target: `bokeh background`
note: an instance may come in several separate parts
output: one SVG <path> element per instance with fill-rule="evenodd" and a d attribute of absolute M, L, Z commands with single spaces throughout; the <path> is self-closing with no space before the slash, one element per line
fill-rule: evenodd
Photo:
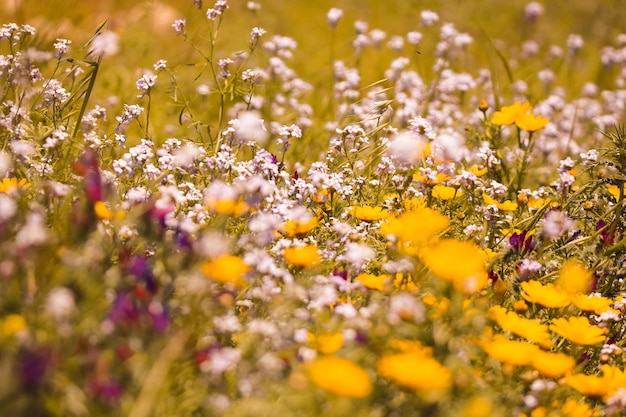
<path fill-rule="evenodd" d="M 567 34 L 580 34 L 585 41 L 576 72 L 570 81 L 576 85 L 584 80 L 597 80 L 599 72 L 599 50 L 605 45 L 613 43 L 626 22 L 626 9 L 622 0 L 579 0 L 542 2 L 546 13 L 533 23 L 524 20 L 524 8 L 528 2 L 523 0 L 485 0 L 477 1 L 455 0 L 289 0 L 260 0 L 261 10 L 253 14 L 246 7 L 246 1 L 229 1 L 230 7 L 221 32 L 220 46 L 225 54 L 245 47 L 249 29 L 254 26 L 264 27 L 269 35 L 280 34 L 294 38 L 299 45 L 293 66 L 304 78 L 314 80 L 321 70 L 329 66 L 329 43 L 334 42 L 336 57 L 349 59 L 354 55 L 350 43 L 354 33 L 353 21 L 360 20 L 369 23 L 370 29 L 381 29 L 390 36 L 403 35 L 412 30 L 420 30 L 420 10 L 432 10 L 438 12 L 442 21 L 454 23 L 458 30 L 469 33 L 475 40 L 468 54 L 467 67 L 487 66 L 494 58 L 490 43 L 500 41 L 505 56 L 512 55 L 527 39 L 534 39 L 541 46 L 558 45 L 564 48 Z M 137 67 L 147 66 L 166 56 L 170 61 L 192 62 L 193 51 L 176 38 L 171 26 L 174 19 L 188 17 L 189 26 L 200 32 L 203 13 L 199 13 L 191 0 L 112 0 L 90 1 L 50 0 L 3 0 L 0 4 L 0 21 L 32 24 L 38 29 L 38 40 L 43 44 L 51 44 L 57 36 L 72 39 L 76 45 L 88 40 L 98 25 L 104 22 L 121 36 L 122 50 L 117 58 L 118 66 Z M 419 57 L 425 69 L 431 68 L 431 54 L 436 42 L 436 34 L 425 30 Z M 345 12 L 332 41 L 325 13 L 332 7 L 340 8 Z M 375 69 L 386 57 L 386 53 L 368 51 L 361 60 Z M 523 68 L 528 74 L 515 74 L 521 78 L 532 76 L 532 68 Z M 213 2 L 204 0 L 203 11 L 212 6 Z"/>

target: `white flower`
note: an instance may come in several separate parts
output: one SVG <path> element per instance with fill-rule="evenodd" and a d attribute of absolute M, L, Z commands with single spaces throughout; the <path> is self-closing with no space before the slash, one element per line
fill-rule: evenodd
<path fill-rule="evenodd" d="M 565 213 L 559 210 L 550 210 L 545 214 L 543 224 L 543 234 L 550 238 L 555 239 L 561 236 L 571 230 L 574 225 L 574 220 L 566 215 Z"/>
<path fill-rule="evenodd" d="M 260 113 L 253 111 L 247 111 L 240 113 L 238 118 L 232 121 L 235 128 L 236 135 L 239 140 L 244 143 L 250 141 L 255 142 L 261 145 L 267 141 L 269 135 L 265 127 L 263 119 L 260 118 Z"/>
<path fill-rule="evenodd" d="M 224 373 L 226 371 L 232 369 L 238 364 L 241 359 L 241 351 L 236 348 L 224 348 L 214 352 L 212 352 L 208 360 L 204 362 L 200 365 L 200 369 L 205 372 L 210 372 L 218 374 Z"/>
<path fill-rule="evenodd" d="M 337 257 L 337 261 L 345 261 L 351 264 L 355 269 L 360 270 L 371 260 L 375 258 L 375 252 L 369 245 L 351 242 L 346 245 L 345 249 L 345 253 Z"/>
<path fill-rule="evenodd" d="M 407 130 L 396 134 L 391 140 L 388 147 L 388 151 L 391 156 L 401 163 L 413 165 L 423 158 L 423 155 L 426 143 Z"/>
<path fill-rule="evenodd" d="M 5 177 L 8 172 L 12 169 L 13 165 L 13 159 L 12 157 L 8 152 L 4 151 L 0 151 L 0 177 Z"/>
<path fill-rule="evenodd" d="M 92 40 L 89 51 L 89 57 L 95 60 L 98 60 L 106 56 L 111 56 L 117 54 L 119 51 L 119 35 L 110 31 L 106 31 L 99 34 Z"/>
<path fill-rule="evenodd" d="M 3 222 L 13 217 L 17 211 L 17 205 L 14 200 L 5 194 L 0 194 L 0 222 Z"/>
<path fill-rule="evenodd" d="M 46 242 L 48 238 L 48 231 L 44 224 L 44 220 L 41 214 L 33 212 L 28 215 L 26 223 L 18 232 L 15 238 L 15 243 L 19 248 L 23 248 L 42 244 Z"/>
<path fill-rule="evenodd" d="M 408 293 L 399 293 L 391 297 L 389 309 L 387 315 L 387 319 L 391 325 L 398 325 L 401 321 L 405 320 L 417 322 L 422 322 L 425 318 L 425 308 L 414 296 Z"/>
<path fill-rule="evenodd" d="M 56 287 L 51 290 L 46 299 L 45 308 L 46 313 L 53 317 L 55 320 L 60 321 L 67 319 L 73 312 L 75 308 L 75 301 L 73 293 L 70 289 L 63 287 Z"/>
<path fill-rule="evenodd" d="M 343 11 L 340 9 L 336 8 L 332 8 L 328 11 L 327 16 L 327 21 L 329 25 L 334 29 L 337 25 L 338 21 L 340 20 L 343 15 Z"/>

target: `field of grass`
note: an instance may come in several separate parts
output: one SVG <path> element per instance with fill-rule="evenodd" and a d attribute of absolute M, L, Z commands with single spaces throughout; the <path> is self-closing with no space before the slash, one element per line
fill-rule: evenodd
<path fill-rule="evenodd" d="M 0 416 L 311 416 L 572 417 L 617 416 L 626 414 L 626 283 L 626 221 L 623 214 L 626 191 L 626 11 L 619 0 L 559 2 L 428 0 L 213 1 L 131 1 L 5 0 L 0 7 Z"/>

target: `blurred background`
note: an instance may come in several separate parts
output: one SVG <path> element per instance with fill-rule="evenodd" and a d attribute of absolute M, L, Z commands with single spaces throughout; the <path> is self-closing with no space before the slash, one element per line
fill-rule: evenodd
<path fill-rule="evenodd" d="M 310 100 L 314 108 L 329 94 L 333 59 L 342 59 L 348 67 L 359 68 L 363 86 L 381 79 L 392 60 L 400 56 L 410 57 L 412 66 L 427 83 L 437 77 L 432 68 L 436 59 L 435 50 L 440 39 L 440 24 L 422 28 L 420 14 L 424 9 L 439 13 L 440 21 L 453 23 L 457 31 L 468 33 L 474 40 L 463 54 L 450 63 L 455 72 L 467 72 L 476 76 L 481 68 L 489 69 L 504 99 L 512 99 L 512 83 L 518 79 L 528 84 L 528 98 L 535 103 L 550 94 L 538 79 L 538 73 L 548 67 L 555 75 L 553 86 L 562 86 L 569 96 L 577 96 L 586 82 L 594 82 L 601 88 L 615 88 L 616 68 L 606 68 L 601 59 L 603 48 L 609 45 L 617 47 L 617 36 L 625 31 L 626 11 L 623 0 L 600 0 L 538 1 L 544 11 L 534 18 L 527 13 L 528 0 L 477 0 L 257 0 L 260 10 L 250 10 L 246 0 L 230 1 L 219 31 L 215 54 L 216 59 L 232 57 L 247 48 L 251 29 L 257 25 L 267 31 L 261 42 L 275 35 L 289 36 L 297 41 L 298 47 L 287 64 L 304 80 L 315 87 Z M 205 13 L 214 4 L 213 0 L 203 0 L 199 8 L 192 0 L 101 0 L 94 2 L 63 0 L 1 0 L 0 5 L 0 23 L 28 23 L 38 30 L 32 45 L 51 52 L 55 38 L 67 38 L 73 41 L 70 57 L 82 59 L 87 51 L 81 49 L 101 24 L 120 35 L 120 52 L 102 62 L 93 96 L 99 104 L 114 96 L 123 102 L 136 102 L 135 81 L 159 59 L 166 59 L 181 82 L 203 83 L 206 74 L 199 70 L 206 63 L 196 49 L 207 51 L 209 43 L 210 26 Z M 387 35 L 380 47 L 369 47 L 357 56 L 352 45 L 355 36 L 355 21 L 366 22 L 370 31 L 377 28 Z M 344 13 L 335 30 L 328 25 L 326 14 L 331 7 L 342 9 Z M 171 24 L 181 18 L 187 19 L 188 40 L 177 35 Z M 574 54 L 568 54 L 568 38 L 573 34 L 580 35 L 584 45 Z M 401 52 L 384 46 L 393 35 L 403 37 L 405 42 Z M 254 54 L 249 66 L 266 66 L 267 55 L 261 49 Z M 410 30 L 422 33 L 422 41 L 417 47 L 406 42 L 406 35 Z M 526 59 L 529 43 L 534 44 L 536 52 Z M 554 47 L 564 52 L 556 60 L 553 55 Z"/>
<path fill-rule="evenodd" d="M 599 0 L 539 1 L 546 11 L 534 23 L 524 17 L 524 8 L 530 2 L 521 0 L 483 0 L 479 1 L 449 0 L 262 0 L 256 1 L 261 7 L 260 11 L 252 12 L 246 8 L 247 0 L 230 1 L 219 45 L 225 52 L 245 48 L 249 30 L 256 25 L 268 30 L 268 35 L 280 34 L 294 38 L 300 44 L 293 67 L 305 77 L 319 72 L 319 67 L 327 66 L 332 31 L 326 22 L 326 13 L 333 6 L 345 11 L 334 36 L 336 56 L 350 57 L 353 53 L 350 44 L 354 37 L 354 20 L 366 21 L 371 29 L 379 29 L 387 33 L 388 37 L 395 35 L 405 36 L 408 31 L 424 31 L 420 60 L 428 61 L 438 33 L 420 28 L 420 10 L 434 10 L 440 15 L 441 21 L 454 23 L 458 30 L 469 33 L 475 41 L 470 50 L 470 58 L 483 65 L 491 57 L 485 42 L 499 40 L 506 46 L 505 53 L 513 53 L 508 48 L 519 48 L 525 40 L 533 39 L 543 46 L 555 44 L 564 48 L 567 34 L 579 34 L 584 39 L 582 77 L 593 78 L 600 48 L 605 45 L 614 43 L 626 20 L 626 9 L 622 0 Z M 198 10 L 191 0 L 102 0 L 95 2 L 64 0 L 1 0 L 0 5 L 0 18 L 2 22 L 28 23 L 38 28 L 38 40 L 43 44 L 50 44 L 58 37 L 73 39 L 75 46 L 88 39 L 99 24 L 106 20 L 109 28 L 121 35 L 122 52 L 118 57 L 125 64 L 151 63 L 167 55 L 170 60 L 189 59 L 189 49 L 181 47 L 180 39 L 176 39 L 171 23 L 178 18 L 187 18 L 192 36 L 207 28 L 202 23 L 206 9 L 213 6 L 213 0 L 203 0 L 202 10 Z M 132 54 L 125 54 L 123 50 L 132 50 Z M 305 64 L 299 67 L 298 58 Z"/>

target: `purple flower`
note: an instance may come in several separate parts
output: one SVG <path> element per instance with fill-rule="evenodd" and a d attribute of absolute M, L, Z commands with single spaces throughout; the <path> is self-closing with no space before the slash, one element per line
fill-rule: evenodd
<path fill-rule="evenodd" d="M 157 282 L 152 272 L 147 259 L 143 256 L 133 256 L 130 260 L 128 264 L 128 272 L 144 283 L 148 291 L 153 294 L 157 293 L 158 287 Z"/>
<path fill-rule="evenodd" d="M 112 305 L 108 318 L 116 324 L 121 323 L 136 322 L 139 318 L 139 310 L 127 292 L 119 292 L 118 293 Z"/>
<path fill-rule="evenodd" d="M 614 223 L 613 222 L 609 225 L 605 222 L 600 219 L 596 226 L 596 231 L 602 230 L 600 234 L 602 243 L 609 245 L 613 245 L 615 238 L 615 233 L 611 229 Z"/>
<path fill-rule="evenodd" d="M 112 380 L 101 380 L 95 379 L 90 382 L 89 387 L 92 393 L 97 397 L 103 401 L 109 403 L 116 401 L 120 397 L 122 393 L 122 389 L 121 385 L 117 382 Z"/>
<path fill-rule="evenodd" d="M 25 350 L 19 355 L 18 364 L 17 364 L 22 383 L 27 388 L 33 388 L 39 385 L 43 380 L 52 363 L 52 355 L 51 350 L 40 348 L 35 350 Z"/>
<path fill-rule="evenodd" d="M 521 254 L 526 254 L 532 251 L 536 244 L 529 232 L 525 230 L 520 232 L 514 232 L 509 239 L 509 243 L 512 248 L 516 250 Z"/>

